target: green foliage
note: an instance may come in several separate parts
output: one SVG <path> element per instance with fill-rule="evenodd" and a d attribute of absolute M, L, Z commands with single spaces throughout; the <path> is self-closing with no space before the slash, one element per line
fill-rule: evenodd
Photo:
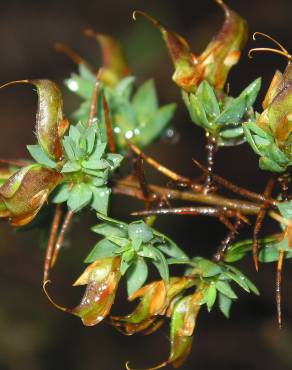
<path fill-rule="evenodd" d="M 202 81 L 195 93 L 189 94 L 183 92 L 183 97 L 191 118 L 194 123 L 201 127 L 215 137 L 216 141 L 219 146 L 237 145 L 243 142 L 244 137 L 243 133 L 242 122 L 253 121 L 255 117 L 252 107 L 260 90 L 261 83 L 261 79 L 258 79 L 253 82 L 236 98 L 226 96 L 218 98 L 216 90 L 206 81 Z"/>
<path fill-rule="evenodd" d="M 114 87 L 101 84 L 100 91 L 100 95 L 104 94 L 109 105 L 115 141 L 120 152 L 125 152 L 127 149 L 127 140 L 131 140 L 135 144 L 142 148 L 147 146 L 160 137 L 166 128 L 173 116 L 175 111 L 175 104 L 169 104 L 159 108 L 157 94 L 153 80 L 148 80 L 141 85 L 133 95 L 135 77 L 129 76 L 123 79 Z M 71 78 L 65 81 L 66 85 L 70 91 L 75 93 L 84 100 L 79 109 L 72 115 L 75 120 L 85 122 L 88 116 L 92 95 L 95 83 L 95 76 L 81 64 L 79 70 L 79 74 L 72 74 Z M 102 133 L 102 137 L 106 137 L 105 126 L 105 119 L 102 105 L 100 100 L 97 115 L 101 123 Z"/>
<path fill-rule="evenodd" d="M 169 278 L 169 271 L 167 257 L 171 257 L 188 260 L 186 255 L 172 240 L 150 227 L 143 221 L 135 221 L 129 224 L 123 223 L 97 213 L 97 217 L 105 222 L 99 224 L 92 228 L 93 231 L 105 237 L 97 243 L 85 260 L 86 263 L 91 263 L 102 258 L 117 256 L 121 256 L 121 274 L 127 277 L 128 294 L 129 296 L 141 287 L 147 279 L 148 273 L 147 263 L 152 263 L 157 269 L 162 279 L 168 282 Z"/>
<path fill-rule="evenodd" d="M 260 156 L 259 165 L 262 170 L 264 170 L 279 173 L 285 172 L 292 163 L 282 150 L 278 147 L 274 136 L 268 133 L 261 128 L 254 122 L 243 123 L 243 128 L 246 139 L 256 154 Z"/>
<path fill-rule="evenodd" d="M 95 122 L 90 128 L 79 122 L 76 126 L 70 125 L 69 134 L 63 138 L 63 142 L 66 158 L 60 172 L 64 174 L 64 181 L 57 191 L 53 199 L 54 203 L 62 203 L 66 201 L 70 210 L 74 212 L 78 212 L 88 205 L 96 211 L 107 214 L 110 191 L 107 185 L 109 175 L 120 165 L 123 157 L 119 154 L 106 153 L 106 143 L 102 142 L 100 132 Z"/>
<path fill-rule="evenodd" d="M 233 301 L 238 298 L 230 284 L 234 283 L 239 287 L 248 293 L 252 292 L 258 296 L 259 292 L 255 285 L 239 270 L 232 265 L 221 263 L 219 264 L 200 257 L 196 257 L 187 263 L 191 266 L 186 271 L 187 274 L 195 274 L 200 276 L 201 282 L 199 286 L 202 292 L 202 304 L 206 304 L 209 312 L 211 311 L 216 301 L 216 298 L 219 297 L 219 307 L 223 314 L 227 316 L 226 312 L 227 312 L 226 306 L 229 306 L 228 312 Z M 224 305 L 222 302 L 223 299 Z"/>
<path fill-rule="evenodd" d="M 50 240 L 44 268 L 44 291 L 48 280 L 48 272 L 54 264 L 67 228 L 74 215 L 86 207 L 95 212 L 100 222 L 91 229 L 101 237 L 85 259 L 88 265 L 73 286 L 86 286 L 81 302 L 74 308 L 55 307 L 79 317 L 86 326 L 97 325 L 110 314 L 121 278 L 125 279 L 129 301 L 140 300 L 132 313 L 124 316 L 112 316 L 110 322 L 127 335 L 143 332 L 148 335 L 161 325 L 164 316 L 170 319 L 170 355 L 163 365 L 172 364 L 175 368 L 181 365 L 190 351 L 198 313 L 204 307 L 209 312 L 217 305 L 225 317 L 229 317 L 232 305 L 238 298 L 238 290 L 259 295 L 258 288 L 234 264 L 252 253 L 263 263 L 278 261 L 277 294 L 280 282 L 279 274 L 283 259 L 292 259 L 292 203 L 286 193 L 290 180 L 287 174 L 278 178 L 282 188 L 275 201 L 267 188 L 263 197 L 229 183 L 212 174 L 215 151 L 220 147 L 237 145 L 247 141 L 258 156 L 261 169 L 280 174 L 287 171 L 292 162 L 291 62 L 283 74 L 277 71 L 263 103 L 263 113 L 255 113 L 253 106 L 261 86 L 261 78 L 256 79 L 235 98 L 227 95 L 225 87 L 229 71 L 238 61 L 246 38 L 247 28 L 245 20 L 221 1 L 216 0 L 225 12 L 225 21 L 221 30 L 198 57 L 194 55 L 186 41 L 177 34 L 169 31 L 155 19 L 143 12 L 136 13 L 144 16 L 160 29 L 170 53 L 175 69 L 173 80 L 182 89 L 183 99 L 193 122 L 214 138 L 214 145 L 208 145 L 207 168 L 204 175 L 249 201 L 224 198 L 212 183 L 204 187 L 190 179 L 182 178 L 144 154 L 140 149 L 146 147 L 161 136 L 174 115 L 175 103 L 160 107 L 154 82 L 151 78 L 136 88 L 120 43 L 110 36 L 87 30 L 86 34 L 96 39 L 101 45 L 102 65 L 96 75 L 85 61 L 64 48 L 67 53 L 78 59 L 79 73 L 74 73 L 65 83 L 69 90 L 79 96 L 82 101 L 77 111 L 72 114 L 73 125 L 64 117 L 62 95 L 56 84 L 48 80 L 22 81 L 35 85 L 38 95 L 38 110 L 35 130 L 38 143 L 26 146 L 34 161 L 7 161 L 7 168 L 0 169 L 0 217 L 8 219 L 13 226 L 42 227 L 43 234 Z M 201 214 L 215 216 L 228 227 L 229 232 L 212 260 L 197 256 L 190 257 L 172 240 L 152 227 L 158 214 Z M 131 196 L 144 201 L 147 218 L 127 223 L 107 216 L 111 191 Z M 249 216 L 261 215 L 265 213 L 279 223 L 279 233 L 258 240 L 248 239 L 231 243 L 240 231 L 240 222 L 250 222 Z M 136 145 L 142 164 L 143 160 L 175 181 L 164 188 L 147 184 L 143 177 L 143 168 L 133 170 L 133 153 L 127 153 L 129 141 Z M 206 203 L 209 207 L 183 209 L 171 208 L 174 200 Z M 111 182 L 110 177 L 123 161 L 123 154 L 127 154 L 128 168 L 120 171 Z M 173 264 L 185 269 L 179 276 L 172 276 Z M 151 269 L 159 276 L 159 280 L 148 282 Z M 260 226 L 261 217 L 257 218 L 254 239 Z M 45 212 L 39 213 L 45 203 L 50 203 Z M 111 127 L 115 146 L 110 140 Z M 162 204 L 167 204 L 167 209 L 160 209 Z"/>

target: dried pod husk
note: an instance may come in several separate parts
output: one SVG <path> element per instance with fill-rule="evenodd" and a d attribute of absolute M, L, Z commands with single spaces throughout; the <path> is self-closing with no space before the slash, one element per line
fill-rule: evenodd
<path fill-rule="evenodd" d="M 41 79 L 28 81 L 36 86 L 38 95 L 38 109 L 36 119 L 36 133 L 38 142 L 46 154 L 52 159 L 56 161 L 59 161 L 63 159 L 63 151 L 62 138 L 67 129 L 69 124 L 63 115 L 63 102 L 61 92 L 57 85 L 50 80 Z"/>
<path fill-rule="evenodd" d="M 102 59 L 102 64 L 101 68 L 99 72 L 99 78 L 106 86 L 110 86 L 112 87 L 116 86 L 119 81 L 130 74 L 128 63 L 123 49 L 120 43 L 116 39 L 111 36 L 104 34 L 95 32 L 91 30 L 86 30 L 85 33 L 87 36 L 94 37 L 97 41 L 101 47 Z"/>
<path fill-rule="evenodd" d="M 290 159 L 292 159 L 292 143 L 291 139 L 292 127 L 292 63 L 289 62 L 283 74 L 279 71 L 276 71 L 264 101 L 263 106 L 264 110 L 258 120 L 258 125 L 267 132 L 274 136 L 277 145 L 285 154 Z"/>
<path fill-rule="evenodd" d="M 132 301 L 140 297 L 141 300 L 135 310 L 129 315 L 121 317 L 112 317 L 113 325 L 120 329 L 127 335 L 131 335 L 140 332 L 144 332 L 151 327 L 150 333 L 159 327 L 159 324 L 156 328 L 155 323 L 159 317 L 165 314 L 170 303 L 176 296 L 180 294 L 186 289 L 194 285 L 195 283 L 193 278 L 184 277 L 178 278 L 170 278 L 169 283 L 166 283 L 162 280 L 151 283 L 143 287 L 134 293 L 128 300 Z M 148 330 L 146 334 L 149 334 Z"/>
<path fill-rule="evenodd" d="M 0 186 L 4 184 L 19 168 L 20 167 L 11 166 L 7 166 L 9 167 L 0 168 Z"/>
<path fill-rule="evenodd" d="M 170 333 L 171 349 L 171 353 L 167 363 L 172 365 L 176 368 L 182 365 L 182 364 L 190 353 L 196 321 L 202 302 L 202 292 L 195 292 L 195 294 L 184 297 L 177 301 L 174 306 L 173 311 L 171 317 L 171 329 Z"/>
<path fill-rule="evenodd" d="M 59 184 L 63 177 L 61 174 L 54 170 L 49 169 L 37 164 L 34 164 L 21 169 L 11 176 L 0 188 L 0 217 L 9 217 L 12 225 L 17 226 L 22 226 L 30 222 L 36 215 L 47 199 L 51 191 Z"/>
<path fill-rule="evenodd" d="M 190 92 L 194 92 L 201 81 L 206 80 L 216 89 L 223 89 L 225 85 L 230 69 L 239 61 L 242 49 L 245 45 L 247 38 L 247 24 L 245 20 L 235 12 L 231 10 L 220 0 L 215 0 L 223 9 L 225 13 L 225 21 L 221 29 L 214 39 L 209 44 L 205 50 L 200 56 L 196 56 L 192 53 L 189 45 L 185 39 L 176 33 L 168 30 L 158 21 L 154 18 L 143 12 L 138 11 L 133 15 L 140 14 L 144 16 L 160 29 L 175 67 L 175 71 L 173 77 L 174 82 L 185 91 Z"/>
<path fill-rule="evenodd" d="M 222 0 L 215 0 L 223 8 L 225 15 L 225 20 L 221 29 L 214 39 L 210 43 L 204 52 L 199 56 L 199 65 L 202 65 L 203 71 L 203 79 L 206 79 L 214 87 L 218 89 L 223 89 L 229 74 L 231 68 L 238 63 L 241 55 L 241 51 L 245 46 L 248 36 L 248 31 L 247 22 L 239 14 L 234 11 L 229 9 Z"/>
<path fill-rule="evenodd" d="M 260 157 L 259 165 L 261 169 L 280 173 L 285 172 L 292 162 L 292 82 L 292 65 L 290 61 L 283 74 L 279 71 L 276 72 L 263 102 L 263 112 L 257 116 L 256 122 L 244 124 L 243 126 L 247 140 L 253 149 Z"/>
<path fill-rule="evenodd" d="M 85 292 L 80 304 L 76 307 L 72 309 L 68 308 L 62 309 L 81 318 L 82 321 L 85 326 L 92 326 L 99 323 L 108 315 L 115 298 L 116 293 L 121 275 L 120 272 L 120 257 L 114 257 L 112 258 L 107 258 L 98 260 L 87 267 L 83 273 L 74 284 L 74 286 L 87 285 Z"/>

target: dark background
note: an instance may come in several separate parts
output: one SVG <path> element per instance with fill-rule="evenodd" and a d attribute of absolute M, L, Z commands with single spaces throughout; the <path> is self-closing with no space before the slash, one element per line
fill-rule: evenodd
<path fill-rule="evenodd" d="M 56 41 L 64 42 L 97 66 L 99 62 L 99 50 L 94 41 L 84 38 L 81 31 L 87 27 L 116 36 L 124 43 L 133 72 L 140 82 L 150 77 L 155 78 L 162 103 L 178 101 L 178 109 L 173 123 L 181 140 L 176 144 L 162 142 L 155 144 L 146 151 L 183 174 L 195 177 L 200 174 L 192 165 L 191 158 L 204 159 L 204 134 L 191 123 L 181 101 L 179 91 L 171 81 L 172 66 L 159 33 L 141 18 L 135 24 L 130 15 L 137 8 L 149 12 L 188 38 L 195 53 L 200 53 L 222 22 L 222 13 L 211 0 L 194 1 L 184 0 L 128 0 L 46 1 L 12 1 L 0 3 L 0 36 L 1 54 L 0 83 L 25 78 L 48 78 L 60 83 L 76 68 L 66 57 L 55 52 L 53 46 Z M 4 221 L 0 225 L 1 240 L 0 257 L 0 370 L 119 370 L 129 358 L 134 366 L 146 367 L 158 363 L 167 357 L 169 344 L 167 326 L 152 336 L 124 337 L 106 324 L 91 328 L 84 328 L 79 319 L 59 312 L 49 304 L 41 289 L 43 250 L 39 249 L 38 235 L 31 231 L 15 232 Z M 283 293 L 284 330 L 278 331 L 275 318 L 274 287 L 275 265 L 263 265 L 257 276 L 249 259 L 242 264 L 242 269 L 253 278 L 261 291 L 261 297 L 254 297 L 240 292 L 240 299 L 233 307 L 230 321 L 226 320 L 216 309 L 210 314 L 202 313 L 199 318 L 192 352 L 183 369 L 207 370 L 214 368 L 229 370 L 289 370 L 292 363 L 292 327 L 291 272 L 289 263 L 285 264 Z M 30 87 L 18 85 L 0 91 L 1 143 L 0 156 L 4 158 L 27 157 L 25 145 L 34 142 L 33 128 L 35 123 L 36 95 Z M 87 229 L 96 222 L 92 215 L 84 214 L 85 222 L 75 224 L 66 243 L 66 247 L 52 275 L 54 283 L 50 290 L 55 299 L 62 305 L 75 306 L 83 291 L 69 286 L 84 268 L 81 262 L 96 241 L 96 236 Z M 251 32 L 260 31 L 270 34 L 283 43 L 288 50 L 292 50 L 291 30 L 292 2 L 288 0 L 257 0 L 251 1 L 229 0 L 228 4 L 240 12 L 249 22 Z M 169 234 L 190 253 L 210 257 L 226 233 L 225 229 L 215 220 L 204 218 L 183 218 L 168 217 L 159 221 L 156 227 Z M 223 149 L 218 155 L 215 171 L 242 185 L 262 191 L 268 178 L 268 174 L 259 174 L 256 157 L 247 145 L 230 149 Z M 263 76 L 262 98 L 276 68 L 284 69 L 286 61 L 282 58 L 267 54 L 258 55 L 250 61 L 245 50 L 242 60 L 230 75 L 231 91 L 234 96 L 256 77 Z M 140 209 L 142 204 L 118 196 L 112 203 L 112 216 L 129 219 L 129 210 Z M 69 114 L 80 102 L 64 90 L 65 111 Z M 151 181 L 163 183 L 163 179 L 152 171 L 146 170 Z M 114 312 L 127 312 L 127 308 L 117 304 Z M 270 232 L 275 227 L 267 222 L 266 231 Z M 267 41 L 258 41 L 258 46 L 269 45 Z M 254 45 L 250 38 L 247 50 Z"/>

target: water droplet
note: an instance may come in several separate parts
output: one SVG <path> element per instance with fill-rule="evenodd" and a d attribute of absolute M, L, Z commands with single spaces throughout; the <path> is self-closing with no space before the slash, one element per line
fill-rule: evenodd
<path fill-rule="evenodd" d="M 131 139 L 133 136 L 133 131 L 130 130 L 125 133 L 125 138 L 127 139 Z"/>
<path fill-rule="evenodd" d="M 180 135 L 177 130 L 173 127 L 172 127 L 167 128 L 167 129 L 162 136 L 162 141 L 169 144 L 176 144 L 180 139 Z"/>
<path fill-rule="evenodd" d="M 68 82 L 68 88 L 72 91 L 74 92 L 78 90 L 79 88 L 79 87 L 78 83 L 74 80 L 71 80 L 71 78 Z"/>

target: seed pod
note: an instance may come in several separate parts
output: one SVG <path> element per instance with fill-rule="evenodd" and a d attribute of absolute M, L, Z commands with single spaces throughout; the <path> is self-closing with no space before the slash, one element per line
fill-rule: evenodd
<path fill-rule="evenodd" d="M 192 295 L 187 296 L 178 301 L 175 305 L 172 313 L 171 322 L 171 353 L 167 363 L 172 364 L 175 368 L 181 366 L 190 352 L 193 338 L 193 334 L 195 327 L 197 316 L 199 312 L 201 306 L 202 294 L 199 292 L 197 292 Z"/>
<path fill-rule="evenodd" d="M 96 261 L 88 267 L 74 284 L 74 286 L 87 285 L 85 293 L 80 304 L 76 307 L 72 309 L 64 308 L 66 309 L 60 308 L 63 310 L 72 314 L 80 317 L 85 326 L 92 326 L 97 324 L 105 318 L 108 314 L 114 301 L 119 281 L 121 276 L 120 271 L 120 257 L 115 257 L 113 258 L 107 258 Z"/>
<path fill-rule="evenodd" d="M 227 79 L 230 70 L 234 65 L 238 63 L 242 49 L 245 45 L 247 38 L 247 24 L 245 20 L 235 12 L 231 10 L 224 4 L 222 0 L 215 0 L 222 8 L 225 14 L 225 21 L 221 29 L 214 39 L 209 44 L 204 52 L 199 56 L 195 56 L 186 40 L 175 32 L 168 31 L 161 23 L 154 18 L 143 12 L 138 11 L 134 13 L 134 19 L 138 13 L 144 16 L 160 29 L 167 46 L 175 68 L 173 79 L 176 84 L 187 92 L 194 92 L 201 81 L 206 80 L 216 89 L 223 89 Z"/>
<path fill-rule="evenodd" d="M 22 168 L 9 178 L 0 188 L 0 217 L 9 217 L 12 225 L 17 226 L 22 226 L 30 222 L 35 217 L 53 189 L 59 184 L 63 176 L 59 173 L 57 171 L 42 167 L 41 165 L 35 164 Z"/>
<path fill-rule="evenodd" d="M 130 74 L 127 59 L 120 43 L 114 38 L 108 35 L 94 32 L 94 31 L 89 29 L 84 32 L 86 36 L 92 37 L 96 39 L 99 44 L 101 48 L 102 58 L 102 65 L 101 70 L 99 74 L 99 78 L 104 84 L 112 87 L 116 86 L 119 81 Z"/>
<path fill-rule="evenodd" d="M 132 301 L 135 299 L 140 298 L 140 302 L 134 311 L 129 315 L 121 317 L 112 317 L 113 325 L 122 330 L 128 335 L 131 335 L 138 332 L 144 332 L 155 323 L 159 316 L 166 314 L 168 315 L 168 311 L 166 311 L 173 299 L 187 289 L 195 285 L 195 281 L 193 278 L 185 277 L 177 278 L 179 277 L 172 277 L 167 285 L 163 280 L 153 282 L 143 287 L 130 296 L 129 300 Z M 154 326 L 155 329 L 159 327 Z"/>
<path fill-rule="evenodd" d="M 63 148 L 61 140 L 68 127 L 69 123 L 63 116 L 63 104 L 61 92 L 56 84 L 49 80 L 32 80 L 31 83 L 36 86 L 39 98 L 38 103 L 38 110 L 36 120 L 36 133 L 39 144 L 47 155 L 55 161 L 60 161 L 63 157 Z"/>
<path fill-rule="evenodd" d="M 292 64 L 290 60 L 283 74 L 279 71 L 276 71 L 264 101 L 263 106 L 264 110 L 258 120 L 258 125 L 265 131 L 274 136 L 277 145 L 291 161 L 292 157 L 292 139 L 291 135 L 292 131 Z"/>
<path fill-rule="evenodd" d="M 36 134 L 39 144 L 47 155 L 52 159 L 56 161 L 59 161 L 63 159 L 63 153 L 62 138 L 70 123 L 63 116 L 63 102 L 61 93 L 57 85 L 52 81 L 44 79 L 39 80 L 27 80 L 13 81 L 5 84 L 0 87 L 1 88 L 15 84 L 22 83 L 28 83 L 32 84 L 37 88 L 38 98 L 38 108 L 36 118 Z"/>

